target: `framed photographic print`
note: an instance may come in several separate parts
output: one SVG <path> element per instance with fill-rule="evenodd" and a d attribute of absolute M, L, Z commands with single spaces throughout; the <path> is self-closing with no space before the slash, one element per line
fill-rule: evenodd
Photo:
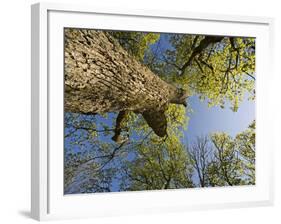
<path fill-rule="evenodd" d="M 270 136 L 271 119 L 269 102 L 271 78 L 272 19 L 264 18 L 179 12 L 97 9 L 93 7 L 40 3 L 32 6 L 32 206 L 32 217 L 39 220 L 66 218 L 107 216 L 214 208 L 255 206 L 272 204 L 272 150 Z"/>

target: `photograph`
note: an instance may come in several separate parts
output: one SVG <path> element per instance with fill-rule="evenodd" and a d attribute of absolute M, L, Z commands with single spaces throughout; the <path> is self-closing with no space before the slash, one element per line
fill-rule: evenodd
<path fill-rule="evenodd" d="M 166 33 L 124 30 L 105 30 L 70 27 L 64 27 L 64 90 L 64 171 L 63 175 L 65 195 L 75 194 L 159 190 L 174 190 L 178 189 L 246 186 L 255 185 L 255 127 L 256 115 L 255 88 L 256 38 L 248 36 L 221 36 L 190 33 Z"/>

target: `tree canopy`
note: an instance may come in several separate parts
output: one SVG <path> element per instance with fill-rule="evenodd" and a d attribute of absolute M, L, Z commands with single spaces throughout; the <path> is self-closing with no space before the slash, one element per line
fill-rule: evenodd
<path fill-rule="evenodd" d="M 69 112 L 65 113 L 65 159 L 64 163 L 65 193 L 104 192 L 130 190 L 142 190 L 241 185 L 255 184 L 255 120 L 251 123 L 247 129 L 239 133 L 234 137 L 224 132 L 209 133 L 209 135 L 199 136 L 192 142 L 186 141 L 189 118 L 192 119 L 192 112 L 197 108 L 191 108 L 186 99 L 187 108 L 180 104 L 168 104 L 163 113 L 165 117 L 166 133 L 160 138 L 153 126 L 152 121 L 161 122 L 161 114 L 157 113 L 151 121 L 143 114 L 134 113 L 130 111 L 124 113 L 119 123 L 120 113 L 115 112 L 92 114 L 75 113 Z M 255 101 L 255 39 L 248 37 L 232 37 L 179 34 L 166 34 L 141 32 L 105 31 L 106 35 L 110 35 L 129 55 L 148 68 L 161 79 L 187 92 L 189 96 L 198 96 L 202 101 L 207 100 L 209 107 L 220 106 L 221 110 L 225 110 L 227 105 L 231 105 L 231 110 L 235 113 L 243 100 Z"/>

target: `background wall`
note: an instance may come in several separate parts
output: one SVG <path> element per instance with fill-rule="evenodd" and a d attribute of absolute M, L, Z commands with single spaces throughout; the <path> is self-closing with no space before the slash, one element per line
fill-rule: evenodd
<path fill-rule="evenodd" d="M 1 67 L 0 74 L 0 136 L 1 141 L 0 149 L 0 223 L 30 223 L 35 222 L 29 218 L 30 198 L 30 5 L 36 1 L 11 0 L 1 2 L 0 15 L 0 63 Z M 276 95 L 276 107 L 272 109 L 272 114 L 276 120 L 272 132 L 272 139 L 275 143 L 275 194 L 276 198 L 274 207 L 262 207 L 256 208 L 203 211 L 196 211 L 192 212 L 142 216 L 135 216 L 119 218 L 104 218 L 97 220 L 79 220 L 79 223 L 150 223 L 230 223 L 248 222 L 253 223 L 277 223 L 281 221 L 281 212 L 280 188 L 281 178 L 279 170 L 281 170 L 280 161 L 281 156 L 278 139 L 281 134 L 280 126 L 281 102 L 278 98 L 280 94 L 280 78 L 278 68 L 280 57 L 281 23 L 280 7 L 277 0 L 258 1 L 254 0 L 237 0 L 233 1 L 217 0 L 208 1 L 198 0 L 187 0 L 183 1 L 177 0 L 169 1 L 161 0 L 157 1 L 145 0 L 140 1 L 120 0 L 107 0 L 99 1 L 74 0 L 70 1 L 56 1 L 60 2 L 68 2 L 82 4 L 88 4 L 111 8 L 118 7 L 141 9 L 179 10 L 184 11 L 216 13 L 276 17 L 275 32 L 275 71 L 276 79 L 274 88 Z M 77 220 L 58 222 L 60 223 L 77 223 Z"/>

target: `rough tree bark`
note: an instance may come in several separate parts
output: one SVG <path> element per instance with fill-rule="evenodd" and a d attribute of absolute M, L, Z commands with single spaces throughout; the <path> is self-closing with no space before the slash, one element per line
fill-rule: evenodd
<path fill-rule="evenodd" d="M 65 111 L 86 114 L 95 114 L 105 112 L 118 112 L 123 111 L 116 123 L 116 131 L 120 132 L 122 117 L 125 111 L 131 111 L 142 114 L 144 118 L 157 135 L 161 137 L 166 136 L 166 118 L 164 113 L 169 103 L 181 104 L 185 105 L 185 100 L 187 96 L 186 92 L 164 81 L 130 55 L 119 45 L 117 41 L 104 31 L 66 28 L 65 31 L 65 104 L 64 102 Z"/>

